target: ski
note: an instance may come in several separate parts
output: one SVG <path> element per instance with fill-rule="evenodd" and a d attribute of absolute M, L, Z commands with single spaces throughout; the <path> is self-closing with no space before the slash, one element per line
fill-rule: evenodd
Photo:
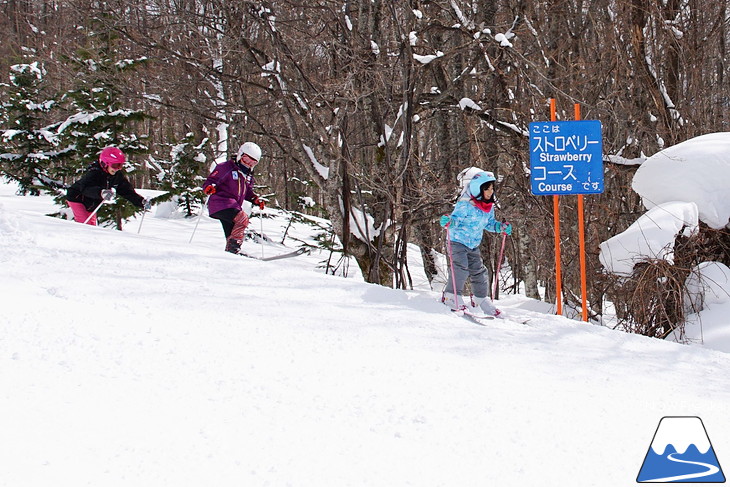
<path fill-rule="evenodd" d="M 458 310 L 452 310 L 453 313 L 466 319 L 478 325 L 482 326 L 486 326 L 488 321 L 494 320 L 495 318 L 494 316 L 484 315 L 480 315 L 472 313 L 464 309 Z"/>
<path fill-rule="evenodd" d="M 307 248 L 300 248 L 291 252 L 265 257 L 260 257 L 253 255 L 240 252 L 239 251 L 238 255 L 263 261 L 270 261 L 289 258 L 298 256 L 308 252 Z"/>
<path fill-rule="evenodd" d="M 451 310 L 455 315 L 460 316 L 480 326 L 487 326 L 489 322 L 497 319 L 497 317 L 489 315 L 481 315 L 469 312 L 470 311 L 462 309 L 460 310 Z M 503 318 L 499 317 L 501 321 L 510 322 L 529 326 L 530 318 L 524 319 L 520 319 L 510 318 L 508 315 Z"/>

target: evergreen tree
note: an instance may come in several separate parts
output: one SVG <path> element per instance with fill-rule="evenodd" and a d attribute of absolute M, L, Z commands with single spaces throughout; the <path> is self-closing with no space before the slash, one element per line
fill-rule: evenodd
<path fill-rule="evenodd" d="M 58 142 L 54 125 L 48 126 L 49 114 L 56 104 L 54 98 L 45 94 L 44 78 L 46 71 L 38 61 L 16 64 L 10 67 L 9 84 L 3 83 L 7 96 L 0 106 L 0 120 L 4 128 L 0 130 L 0 173 L 19 184 L 19 193 L 24 194 L 40 195 L 41 188 L 62 188 L 63 184 L 53 178 L 59 153 L 55 146 Z"/>
<path fill-rule="evenodd" d="M 114 35 L 90 35 L 91 47 L 79 50 L 66 61 L 76 70 L 74 87 L 61 98 L 70 114 L 59 126 L 58 133 L 68 156 L 63 175 L 72 180 L 78 179 L 88 166 L 97 160 L 102 149 L 107 146 L 116 146 L 127 155 L 128 162 L 124 169 L 128 174 L 140 170 L 144 170 L 144 166 L 135 163 L 132 156 L 145 153 L 148 149 L 145 143 L 146 136 L 140 136 L 134 131 L 147 116 L 143 111 L 127 107 L 121 88 L 130 81 L 132 73 L 142 64 L 148 60 L 144 57 L 136 59 L 122 59 L 116 49 Z M 99 212 L 99 222 L 103 225 L 115 224 L 121 230 L 122 222 L 139 210 L 120 197 L 113 205 L 103 205 Z"/>
<path fill-rule="evenodd" d="M 186 217 L 194 215 L 196 210 L 202 206 L 206 198 L 202 191 L 201 186 L 209 165 L 205 154 L 209 147 L 209 139 L 205 138 L 199 143 L 195 145 L 195 137 L 193 133 L 189 133 L 178 143 L 169 145 L 170 151 L 170 161 L 154 161 L 158 168 L 158 179 L 161 189 L 169 191 L 170 196 L 177 202 L 178 207 L 182 209 Z"/>

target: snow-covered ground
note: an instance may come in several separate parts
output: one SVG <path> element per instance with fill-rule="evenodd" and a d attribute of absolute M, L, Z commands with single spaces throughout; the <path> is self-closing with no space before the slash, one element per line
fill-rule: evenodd
<path fill-rule="evenodd" d="M 438 291 L 399 291 L 368 284 L 359 279 L 324 275 L 317 267 L 326 254 L 266 262 L 225 254 L 219 222 L 202 217 L 193 242 L 188 243 L 196 221 L 147 215 L 138 234 L 139 220 L 130 222 L 123 233 L 43 216 L 54 210 L 50 197 L 15 197 L 12 186 L 0 184 L 0 486 L 244 486 L 633 486 L 660 419 L 665 416 L 701 416 L 721 465 L 730 465 L 730 354 L 622 333 L 542 313 L 545 305 L 520 296 L 506 296 L 497 303 L 512 318 L 481 327 L 452 314 L 437 302 Z M 265 220 L 264 232 L 273 238 L 281 234 L 281 220 Z M 285 249 L 269 244 L 262 249 L 269 256 Z M 297 226 L 293 236 L 308 239 L 305 226 Z M 247 251 L 260 254 L 262 247 L 247 241 Z M 259 230 L 260 220 L 252 218 L 252 228 Z"/>

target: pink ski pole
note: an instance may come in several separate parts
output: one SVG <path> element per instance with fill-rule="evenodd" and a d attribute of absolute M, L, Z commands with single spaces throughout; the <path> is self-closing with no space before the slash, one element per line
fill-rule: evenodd
<path fill-rule="evenodd" d="M 458 301 L 458 297 L 456 285 L 455 278 L 452 247 L 451 243 L 449 230 L 450 222 L 445 225 L 448 252 L 453 289 L 454 299 L 454 303 L 457 309 L 463 310 L 467 307 L 464 305 L 459 305 Z"/>
<path fill-rule="evenodd" d="M 501 267 L 504 251 L 506 239 L 507 234 L 502 230 L 502 238 L 501 247 L 498 260 L 494 278 L 492 293 L 492 299 L 496 299 L 496 295 Z"/>

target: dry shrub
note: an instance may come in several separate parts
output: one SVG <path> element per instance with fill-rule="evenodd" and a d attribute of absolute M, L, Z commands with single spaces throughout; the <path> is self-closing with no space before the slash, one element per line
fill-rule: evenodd
<path fill-rule="evenodd" d="M 618 299 L 616 307 L 619 316 L 619 326 L 628 332 L 659 338 L 664 338 L 676 328 L 682 328 L 684 321 L 684 289 L 688 271 L 663 260 L 655 259 L 639 263 L 635 266 L 631 277 L 615 288 L 612 299 Z"/>
<path fill-rule="evenodd" d="M 715 230 L 701 224 L 700 233 L 691 237 L 678 237 L 675 242 L 673 264 L 661 259 L 652 259 L 636 264 L 629 279 L 616 277 L 609 278 L 608 294 L 616 309 L 619 328 L 629 332 L 663 339 L 676 329 L 680 337 L 684 336 L 684 325 L 687 312 L 699 312 L 701 310 L 692 308 L 692 303 L 701 303 L 701 299 L 690 295 L 686 287 L 687 279 L 692 271 L 699 263 L 711 261 L 721 262 L 730 267 L 730 233 L 726 230 Z"/>

